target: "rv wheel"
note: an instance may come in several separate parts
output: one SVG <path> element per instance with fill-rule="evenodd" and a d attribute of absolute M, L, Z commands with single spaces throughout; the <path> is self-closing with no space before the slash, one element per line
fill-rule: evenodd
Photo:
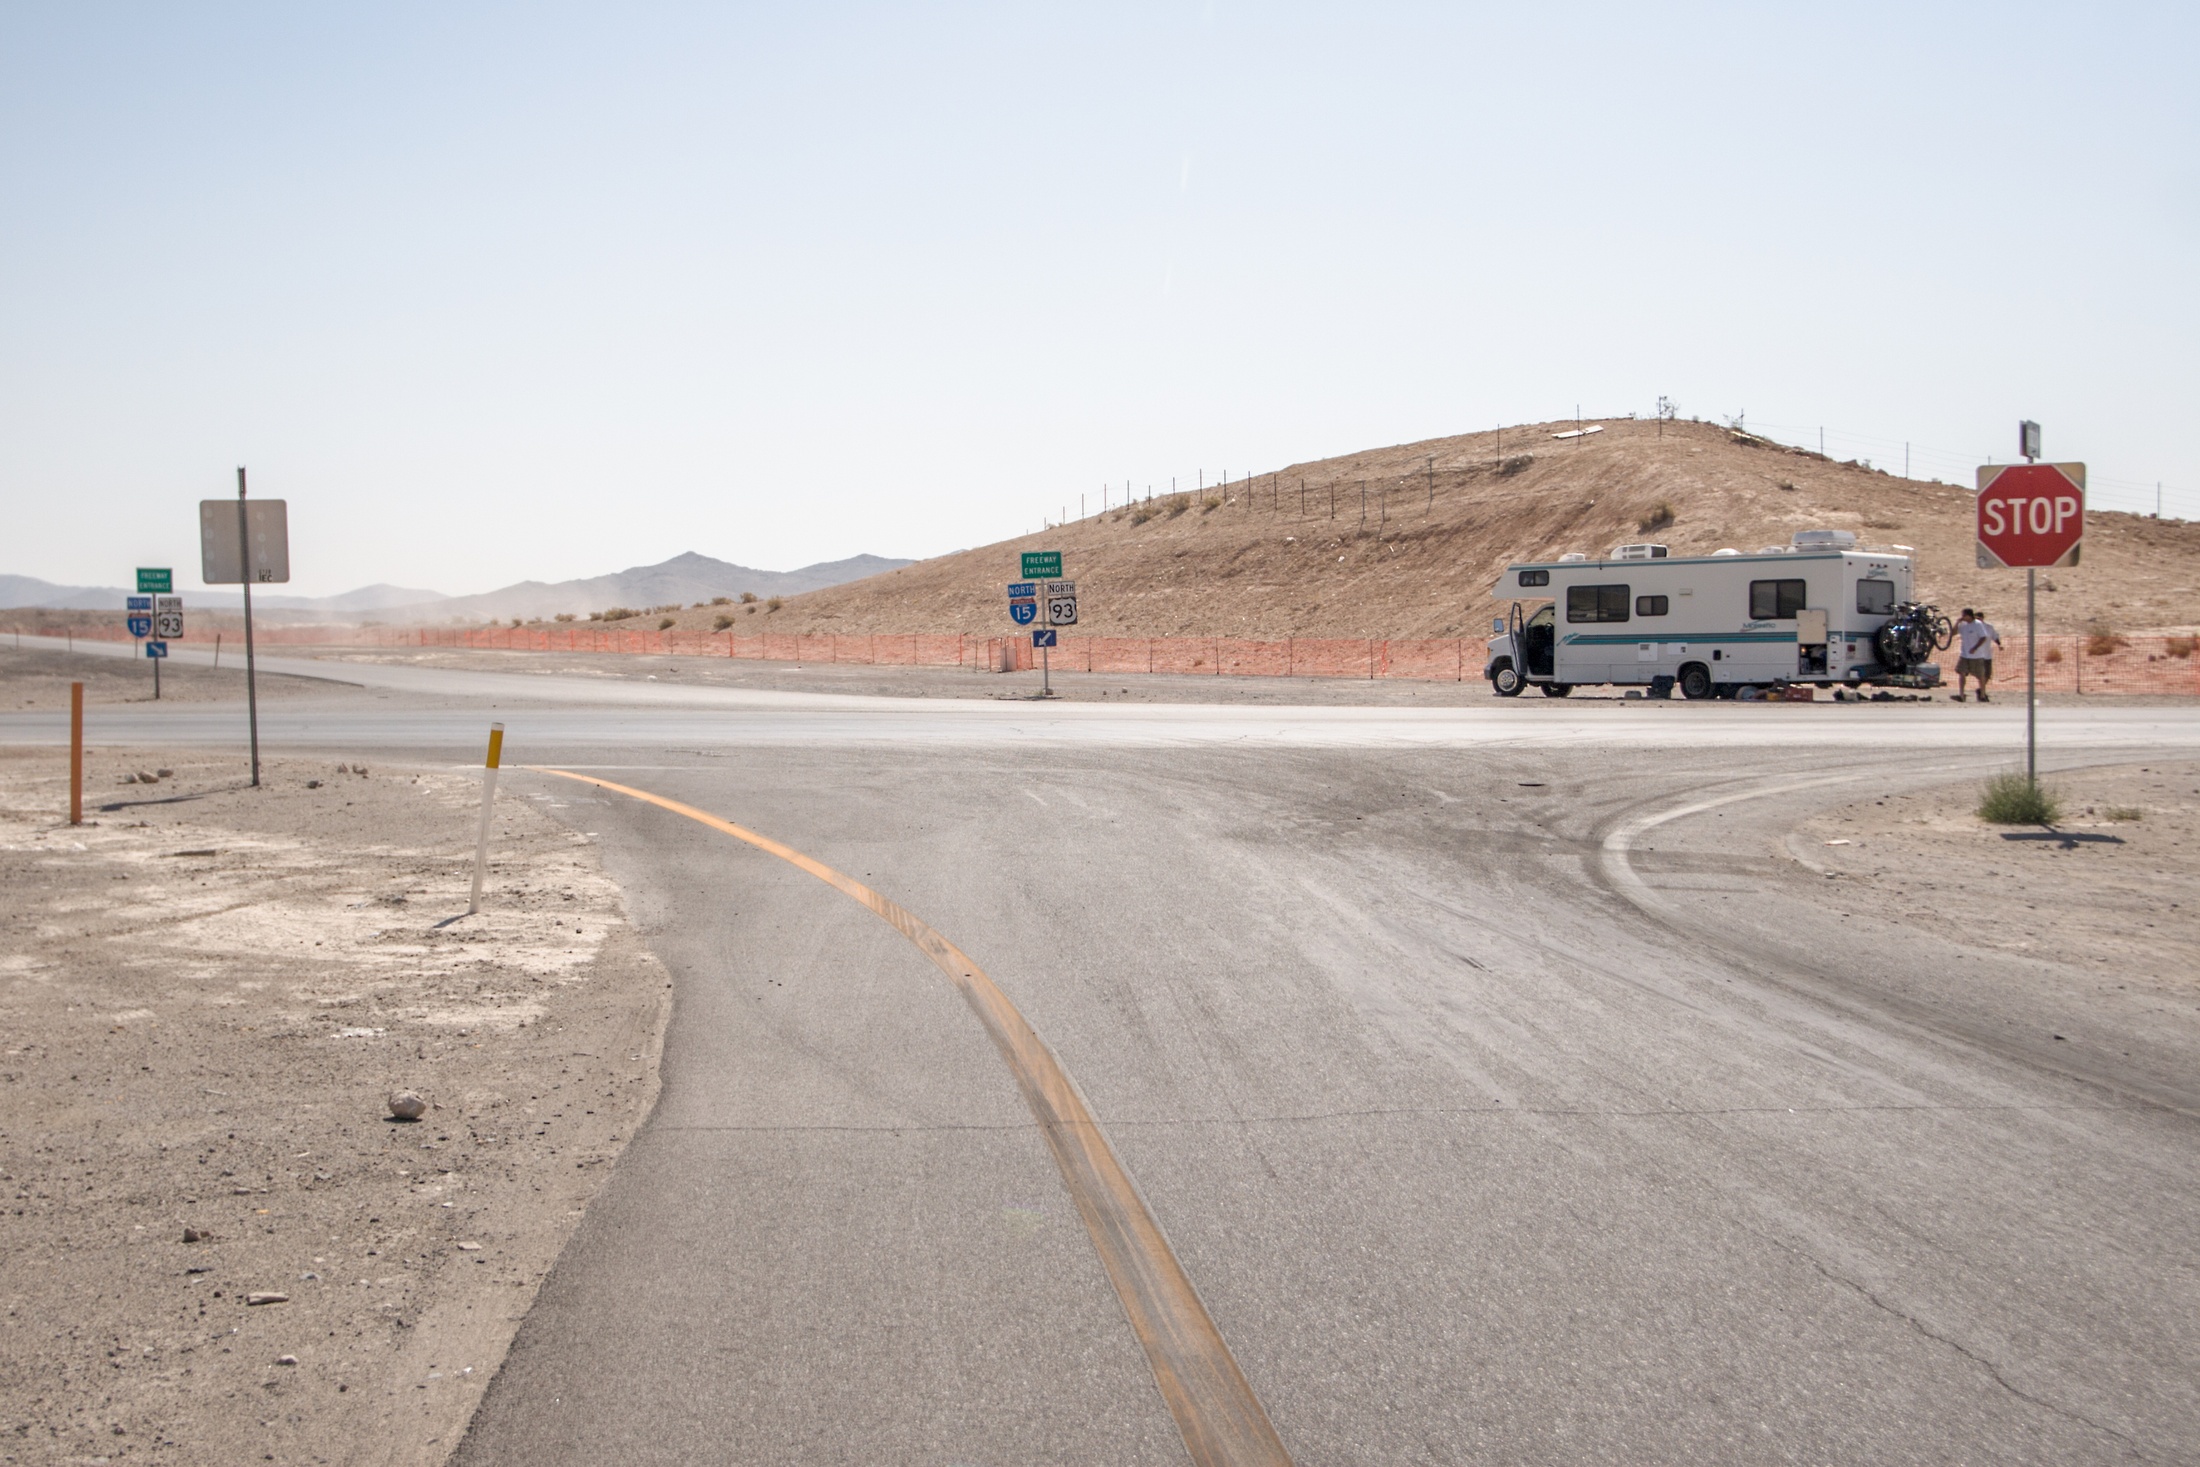
<path fill-rule="evenodd" d="M 1707 667 L 1699 663 L 1689 663 L 1681 669 L 1678 681 L 1680 690 L 1686 699 L 1699 700 L 1711 697 L 1713 693 L 1713 684 Z"/>
<path fill-rule="evenodd" d="M 1497 695 L 1505 697 L 1518 697 L 1523 690 L 1523 681 L 1521 675 L 1510 660 L 1498 662 L 1491 676 L 1493 690 Z"/>
<path fill-rule="evenodd" d="M 1557 683 L 1540 684 L 1542 692 L 1548 697 L 1561 698 L 1568 696 L 1573 689 L 1572 685 Z"/>

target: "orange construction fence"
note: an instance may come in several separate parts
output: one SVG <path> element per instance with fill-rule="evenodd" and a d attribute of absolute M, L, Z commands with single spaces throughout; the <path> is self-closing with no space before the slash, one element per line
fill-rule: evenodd
<path fill-rule="evenodd" d="M 964 634 L 747 634 L 603 627 L 367 628 L 328 626 L 257 628 L 259 646 L 400 647 L 724 657 L 748 660 L 956 668 L 978 671 L 1036 671 L 1040 659 L 1027 636 L 983 637 Z M 1480 638 L 1388 639 L 1359 638 L 1257 639 L 1205 637 L 1126 638 L 1063 634 L 1050 659 L 1052 669 L 1067 672 L 1465 681 L 1481 678 L 1487 644 Z M 2043 692 L 2200 694 L 2200 639 L 2192 636 L 2107 636 L 2059 634 L 2040 637 L 2039 686 Z M 2025 639 L 2009 636 L 1996 662 L 1996 686 L 2014 691 L 2025 688 Z M 37 635 L 117 642 L 130 640 L 124 627 L 40 629 Z M 1944 678 L 1952 684 L 1955 662 L 1952 648 L 1940 658 Z"/>

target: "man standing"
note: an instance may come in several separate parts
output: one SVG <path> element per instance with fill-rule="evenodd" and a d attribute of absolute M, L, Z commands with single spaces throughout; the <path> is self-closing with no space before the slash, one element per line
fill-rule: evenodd
<path fill-rule="evenodd" d="M 2002 644 L 1998 631 L 1972 608 L 1963 608 L 1957 624 L 1959 642 L 1957 702 L 1964 701 L 1966 679 L 1975 678 L 1978 684 L 1978 702 L 1989 702 L 1988 685 L 1992 679 L 1994 650 Z"/>

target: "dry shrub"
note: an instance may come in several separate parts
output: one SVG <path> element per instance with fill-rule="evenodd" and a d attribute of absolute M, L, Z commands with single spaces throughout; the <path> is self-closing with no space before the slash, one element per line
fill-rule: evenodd
<path fill-rule="evenodd" d="M 658 622 L 658 627 L 659 631 L 671 629 L 676 626 L 676 618 L 671 616 L 665 616 Z"/>
<path fill-rule="evenodd" d="M 2104 624 L 2097 624 L 2086 632 L 2085 651 L 2090 656 L 2103 657 L 2110 656 L 2129 645 L 2128 640 L 2112 627 Z"/>
<path fill-rule="evenodd" d="M 2132 806 L 2113 805 L 2105 807 L 2102 813 L 2107 820 L 2114 822 L 2136 822 L 2143 819 L 2143 808 Z"/>
<path fill-rule="evenodd" d="M 2181 659 L 2190 659 L 2200 647 L 2200 636 L 2170 636 L 2165 643 L 2168 656 Z"/>
<path fill-rule="evenodd" d="M 607 622 L 629 619 L 642 614 L 635 609 L 615 606 L 598 613 L 591 613 L 591 619 L 600 619 Z"/>
<path fill-rule="evenodd" d="M 1201 510 L 1203 514 L 1211 513 L 1221 506 L 1222 500 L 1211 497 L 1202 501 Z"/>
<path fill-rule="evenodd" d="M 749 605 L 757 602 L 758 598 L 755 592 L 745 591 L 740 594 L 739 600 L 742 604 Z"/>
<path fill-rule="evenodd" d="M 1797 486 L 1792 480 L 1786 479 L 1782 479 L 1778 481 L 1777 486 L 1780 490 L 1788 492 L 1796 492 Z"/>
<path fill-rule="evenodd" d="M 1149 505 L 1143 504 L 1132 512 L 1130 517 L 1132 525 L 1137 526 L 1142 525 L 1157 517 L 1157 512 Z"/>
<path fill-rule="evenodd" d="M 2064 660 L 2060 647 L 2048 647 L 2042 655 L 2042 661 L 2049 664 L 2058 664 Z"/>
<path fill-rule="evenodd" d="M 784 602 L 781 597 L 775 596 L 770 598 L 765 604 L 767 612 L 775 612 L 783 607 Z"/>
<path fill-rule="evenodd" d="M 711 599 L 708 605 L 715 606 L 722 606 L 732 604 L 732 598 L 725 596 L 719 596 Z"/>
<path fill-rule="evenodd" d="M 554 617 L 555 621 L 561 623 L 570 623 L 576 620 L 575 613 L 557 613 Z"/>
<path fill-rule="evenodd" d="M 1189 496 L 1179 496 L 1169 506 L 1167 512 L 1168 516 L 1173 518 L 1186 512 L 1190 506 Z"/>
<path fill-rule="evenodd" d="M 1497 475 L 1501 477 L 1509 477 L 1524 471 L 1531 466 L 1534 460 L 1532 454 L 1517 454 L 1500 459 L 1495 466 Z"/>
<path fill-rule="evenodd" d="M 1976 814 L 1988 823 L 2052 825 L 2061 815 L 2061 801 L 2054 792 L 2021 774 L 2011 773 L 1993 778 L 1984 786 Z"/>
<path fill-rule="evenodd" d="M 1649 532 L 1661 529 L 1674 523 L 1677 517 L 1676 511 L 1670 501 L 1660 499 L 1638 522 L 1638 530 L 1644 532 Z"/>
<path fill-rule="evenodd" d="M 729 614 L 719 614 L 714 618 L 713 627 L 714 631 L 723 631 L 733 624 L 734 618 Z"/>

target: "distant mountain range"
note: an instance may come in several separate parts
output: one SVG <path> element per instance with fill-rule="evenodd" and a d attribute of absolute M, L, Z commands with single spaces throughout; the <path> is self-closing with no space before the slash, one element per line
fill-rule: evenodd
<path fill-rule="evenodd" d="M 120 587 L 88 587 L 55 585 L 32 577 L 0 574 L 0 609 L 23 607 L 65 609 L 120 610 L 130 592 Z M 254 595 L 255 608 L 342 612 L 375 612 L 391 607 L 437 602 L 446 599 L 432 591 L 378 584 L 333 596 L 316 598 L 264 593 Z M 186 591 L 189 606 L 201 609 L 242 609 L 240 592 Z"/>
<path fill-rule="evenodd" d="M 477 595 L 450 597 L 431 591 L 377 584 L 326 598 L 254 593 L 254 607 L 347 616 L 369 615 L 381 621 L 534 618 L 566 613 L 579 615 L 616 606 L 640 607 L 701 601 L 748 592 L 763 597 L 794 594 L 853 581 L 913 563 L 866 554 L 783 572 L 759 570 L 688 552 L 656 565 L 629 568 L 614 574 L 554 583 L 527 581 Z M 62 586 L 25 576 L 0 574 L 0 609 L 23 607 L 98 610 L 121 610 L 128 592 L 119 587 Z M 241 594 L 201 590 L 186 593 L 189 606 L 205 609 L 239 609 Z"/>
<path fill-rule="evenodd" d="M 638 607 L 690 603 L 749 592 L 761 597 L 792 595 L 857 580 L 913 563 L 866 554 L 780 573 L 750 568 L 689 552 L 655 565 L 630 568 L 614 574 L 556 583 L 526 581 L 491 592 L 401 607 L 380 613 L 386 619 L 407 616 L 425 619 L 543 617 L 564 613 L 582 614 L 615 606 Z"/>

